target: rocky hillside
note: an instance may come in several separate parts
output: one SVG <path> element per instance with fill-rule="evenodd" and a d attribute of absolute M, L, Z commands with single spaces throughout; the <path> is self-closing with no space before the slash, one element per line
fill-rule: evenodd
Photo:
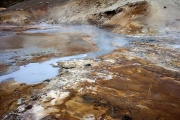
<path fill-rule="evenodd" d="M 180 5 L 180 0 L 173 0 L 164 2 L 163 0 L 139 1 L 141 0 L 111 0 L 113 1 L 105 0 L 47 0 L 32 0 L 30 1 L 26 1 L 8 8 L 0 13 L 0 23 L 3 24 L 24 25 L 25 24 L 34 24 L 43 22 L 53 24 L 63 23 L 74 24 L 89 24 L 94 25 L 105 28 L 117 33 L 134 34 L 154 34 L 160 31 L 179 30 L 179 24 L 180 19 L 179 15 Z"/>

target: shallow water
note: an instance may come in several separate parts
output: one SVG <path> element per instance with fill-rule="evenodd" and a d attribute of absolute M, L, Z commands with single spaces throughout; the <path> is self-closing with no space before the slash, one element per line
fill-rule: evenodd
<path fill-rule="evenodd" d="M 175 44 L 171 46 L 175 49 L 179 49 L 180 47 L 180 45 L 176 44 Z"/>
<path fill-rule="evenodd" d="M 42 63 L 31 63 L 25 66 L 20 66 L 20 69 L 12 73 L 6 75 L 0 76 L 0 82 L 9 78 L 13 78 L 18 82 L 23 82 L 29 84 L 36 84 L 42 82 L 43 80 L 50 79 L 58 75 L 58 72 L 59 68 L 55 67 L 54 68 L 51 64 L 61 61 L 73 60 L 76 59 L 93 58 L 106 54 L 110 53 L 111 52 L 117 48 L 128 44 L 128 40 L 121 36 L 98 28 L 86 25 L 81 25 L 67 26 L 61 25 L 57 26 L 47 25 L 42 24 L 44 25 L 39 25 L 40 30 L 29 30 L 24 32 L 28 34 L 35 33 L 49 33 L 47 34 L 56 33 L 77 33 L 81 34 L 81 33 L 89 35 L 92 39 L 93 41 L 97 43 L 98 50 L 99 51 L 90 53 L 77 55 L 73 56 L 65 57 L 53 59 L 50 60 Z"/>
<path fill-rule="evenodd" d="M 96 57 L 100 55 L 106 54 L 114 50 L 115 48 L 129 44 L 128 43 L 128 39 L 127 39 L 123 36 L 118 34 L 112 33 L 109 31 L 105 31 L 107 30 L 100 29 L 96 27 L 88 25 L 79 25 L 63 26 L 65 25 L 54 26 L 42 24 L 41 29 L 37 30 L 29 30 L 24 32 L 27 33 L 49 33 L 47 34 L 54 33 L 83 33 L 87 34 L 92 37 L 92 40 L 97 43 L 97 44 L 99 51 L 97 52 L 91 53 L 88 55 Z M 111 45 L 114 44 L 115 44 L 115 46 Z"/>

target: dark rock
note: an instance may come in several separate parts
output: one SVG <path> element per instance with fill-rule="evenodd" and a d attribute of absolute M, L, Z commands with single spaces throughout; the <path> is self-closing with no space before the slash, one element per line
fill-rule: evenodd
<path fill-rule="evenodd" d="M 38 96 L 34 95 L 35 96 L 31 96 L 31 100 L 34 101 L 38 100 Z"/>
<path fill-rule="evenodd" d="M 44 80 L 43 83 L 47 84 L 51 81 L 48 79 L 46 80 Z"/>
<path fill-rule="evenodd" d="M 124 120 L 132 120 L 132 118 L 128 116 L 125 116 L 121 119 Z"/>
<path fill-rule="evenodd" d="M 91 64 L 85 64 L 85 66 L 91 66 Z"/>
<path fill-rule="evenodd" d="M 28 105 L 24 108 L 27 110 L 31 109 L 33 106 L 34 105 Z"/>

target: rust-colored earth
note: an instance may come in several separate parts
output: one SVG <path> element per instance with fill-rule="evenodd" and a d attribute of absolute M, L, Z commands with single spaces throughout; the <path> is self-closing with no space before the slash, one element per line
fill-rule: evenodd
<path fill-rule="evenodd" d="M 108 55 L 101 57 L 101 61 L 88 60 L 78 61 L 72 61 L 58 64 L 61 68 L 60 75 L 50 81 L 48 80 L 38 85 L 32 85 L 20 84 L 10 81 L 1 84 L 0 102 L 1 104 L 1 117 L 4 117 L 8 112 L 9 114 L 4 118 L 10 120 L 15 118 L 18 119 L 22 118 L 25 119 L 34 119 L 36 118 L 44 120 L 51 119 L 101 119 L 115 120 L 122 119 L 145 119 L 149 120 L 156 119 L 170 119 L 178 120 L 180 117 L 179 113 L 180 111 L 180 95 L 178 91 L 180 90 L 180 73 L 167 70 L 152 63 L 144 60 L 135 58 L 130 60 L 125 56 L 120 54 L 121 50 Z M 37 104 L 44 108 L 39 110 L 43 115 L 38 115 L 30 109 L 37 109 Z M 66 78 L 68 82 L 61 87 L 58 85 L 61 80 L 66 81 Z M 61 92 L 69 92 L 68 96 L 64 98 L 61 97 Z M 51 96 L 52 91 L 56 92 L 55 96 Z M 22 107 L 24 111 L 20 112 L 20 107 L 17 109 L 18 106 Z M 16 103 L 21 100 L 21 105 Z M 81 82 L 76 82 L 79 78 Z M 95 80 L 95 82 L 90 82 L 91 80 Z M 14 111 L 13 113 L 9 113 L 10 111 Z M 73 72 L 78 71 L 78 74 Z M 59 95 L 58 91 L 61 91 Z M 51 101 L 55 100 L 55 102 Z"/>
<path fill-rule="evenodd" d="M 6 25 L 30 25 L 38 23 L 59 24 L 63 23 L 68 24 L 88 24 L 93 25 L 107 29 L 117 33 L 125 34 L 142 35 L 153 35 L 159 32 L 164 31 L 174 30 L 179 31 L 179 25 L 180 25 L 178 21 L 179 17 L 179 13 L 180 7 L 179 9 L 180 2 L 177 0 L 173 0 L 164 2 L 164 0 L 152 1 L 130 0 L 123 0 L 125 1 L 117 0 L 110 0 L 112 1 L 104 0 L 73 0 L 75 1 L 67 0 L 29 0 L 31 1 L 26 1 L 15 5 L 8 8 L 1 12 L 0 17 L 0 23 Z"/>

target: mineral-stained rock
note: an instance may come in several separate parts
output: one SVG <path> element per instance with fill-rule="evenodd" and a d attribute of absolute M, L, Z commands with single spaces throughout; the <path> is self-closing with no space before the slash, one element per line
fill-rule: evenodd
<path fill-rule="evenodd" d="M 54 0 L 48 1 L 42 0 L 30 1 L 26 1 L 10 7 L 6 10 L 1 13 L 0 18 L 0 22 L 4 24 L 12 24 L 19 25 L 39 23 L 41 22 L 57 24 L 60 23 L 87 24 L 91 24 L 108 29 L 112 31 L 117 33 L 130 34 L 150 34 L 148 35 L 156 34 L 162 29 L 165 31 L 178 30 L 180 25 L 178 21 L 180 6 L 179 8 L 180 2 L 177 0 L 168 1 L 164 2 L 163 0 L 153 1 L 127 0 L 121 1 L 123 0 L 115 0 L 111 1 L 107 0 L 104 1 L 100 0 L 76 0 L 72 1 L 68 0 Z M 169 13 L 172 12 L 173 14 Z"/>
<path fill-rule="evenodd" d="M 17 25 L 23 25 L 32 24 L 31 19 L 32 21 L 33 16 L 29 13 L 25 11 L 11 11 L 5 14 L 0 14 L 0 23 L 2 24 Z"/>
<path fill-rule="evenodd" d="M 12 116 L 24 119 L 26 118 L 47 120 L 45 119 L 95 119 L 99 118 L 106 119 L 110 119 L 114 120 L 119 119 L 127 120 L 136 119 L 179 119 L 180 106 L 179 99 L 179 88 L 180 73 L 178 72 L 167 70 L 161 67 L 157 66 L 151 62 L 141 59 L 130 59 L 119 50 L 110 54 L 101 57 L 101 61 L 91 60 L 81 60 L 62 62 L 58 64 L 61 68 L 60 75 L 50 81 L 42 87 L 38 85 L 37 86 L 23 86 L 29 90 L 34 90 L 34 96 L 28 98 L 29 92 L 24 92 L 21 86 L 18 90 L 20 94 L 15 94 L 15 98 L 11 94 L 11 92 L 7 94 L 8 91 L 4 90 L 0 93 L 4 96 L 1 100 L 11 101 L 12 96 L 14 100 L 11 104 L 11 109 L 7 110 L 7 109 L 0 111 L 6 113 L 11 110 L 14 114 L 10 113 L 3 119 L 11 119 Z M 27 101 L 22 104 L 15 105 L 17 100 L 20 96 L 24 98 L 23 101 Z M 66 72 L 67 68 L 61 67 L 70 64 L 75 67 L 68 69 L 68 75 Z M 15 84 L 4 83 L 1 89 L 8 85 L 9 86 L 15 86 Z M 91 67 L 83 66 L 87 64 L 91 64 Z M 34 100 L 31 99 L 38 96 L 38 98 Z M 38 87 L 42 88 L 35 92 Z M 18 114 L 18 110 L 20 112 L 21 107 L 21 114 Z M 4 107 L 9 104 L 4 103 Z M 107 76 L 111 76 L 107 80 Z M 17 83 L 16 88 L 19 86 Z M 28 88 L 32 87 L 32 89 Z M 0 117 L 4 117 L 4 115 Z"/>

